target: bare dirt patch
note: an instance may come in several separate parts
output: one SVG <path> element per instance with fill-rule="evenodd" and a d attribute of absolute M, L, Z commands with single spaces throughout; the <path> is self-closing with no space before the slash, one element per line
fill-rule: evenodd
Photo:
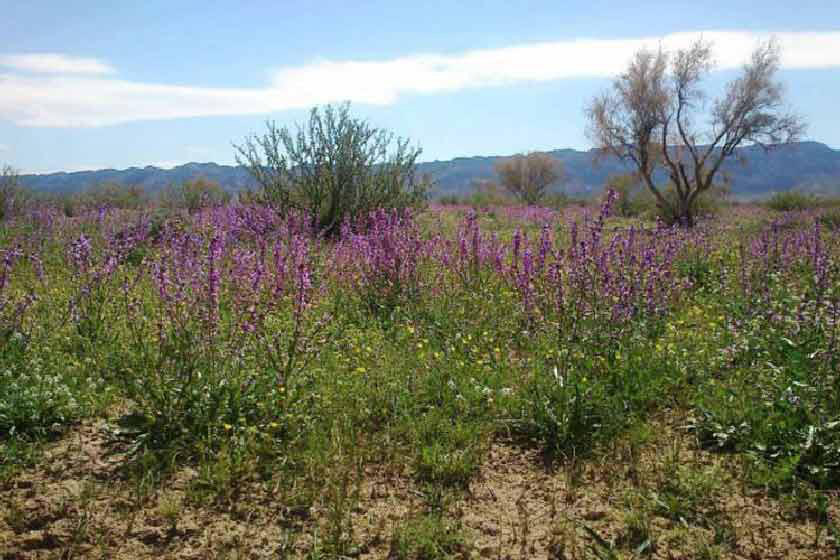
<path fill-rule="evenodd" d="M 606 557 L 697 558 L 800 559 L 837 558 L 839 544 L 825 528 L 819 528 L 815 516 L 748 486 L 738 477 L 741 467 L 735 457 L 710 453 L 699 449 L 674 416 L 657 419 L 651 440 L 634 449 L 631 441 L 620 441 L 595 459 L 548 468 L 538 451 L 500 442 L 493 445 L 477 479 L 458 506 L 458 512 L 473 535 L 476 549 L 483 558 L 575 558 Z M 829 519 L 838 520 L 838 495 L 830 497 Z"/>
<path fill-rule="evenodd" d="M 619 558 L 781 558 L 805 559 L 836 558 L 839 542 L 818 524 L 819 518 L 800 503 L 768 496 L 766 492 L 744 484 L 737 458 L 701 451 L 674 416 L 658 418 L 646 438 L 625 437 L 593 459 L 547 465 L 540 453 L 505 440 L 493 443 L 478 474 L 445 514 L 461 521 L 473 557 L 506 559 L 523 558 L 590 558 L 597 552 Z M 120 457 L 112 457 L 100 424 L 83 424 L 46 449 L 37 467 L 10 480 L 0 494 L 0 559 L 18 559 L 110 557 L 119 558 L 267 558 L 300 557 L 331 537 L 347 539 L 349 557 L 389 558 L 391 535 L 406 520 L 429 511 L 429 499 L 404 466 L 367 464 L 350 485 L 347 511 L 336 509 L 335 489 L 325 472 L 323 493 L 306 508 L 285 503 L 284 493 L 270 484 L 247 483 L 232 504 L 192 504 L 187 489 L 198 473 L 186 466 L 144 493 L 119 473 Z M 830 496 L 829 519 L 838 520 L 838 495 Z"/>

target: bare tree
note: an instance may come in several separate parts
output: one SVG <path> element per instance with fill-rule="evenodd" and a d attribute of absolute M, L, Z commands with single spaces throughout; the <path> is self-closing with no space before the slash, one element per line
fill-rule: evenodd
<path fill-rule="evenodd" d="M 549 154 L 534 152 L 527 154 L 519 154 L 503 160 L 496 164 L 495 168 L 498 175 L 500 184 L 509 192 L 519 200 L 530 205 L 538 204 L 546 194 L 548 187 L 564 178 L 561 163 Z"/>
<path fill-rule="evenodd" d="M 593 99 L 586 112 L 589 123 L 588 135 L 602 154 L 610 154 L 633 163 L 640 178 L 655 197 L 660 208 L 672 221 L 689 227 L 694 225 L 697 198 L 712 187 L 723 162 L 743 143 L 751 143 L 769 149 L 776 145 L 798 141 L 805 129 L 802 119 L 784 108 L 782 86 L 774 80 L 779 66 L 779 46 L 772 40 L 759 45 L 743 68 L 740 76 L 728 84 L 722 96 L 708 105 L 700 83 L 713 68 L 711 44 L 701 40 L 687 48 L 671 54 L 661 50 L 654 52 L 643 50 L 637 52 L 626 71 L 615 79 L 612 89 Z M 673 189 L 671 194 L 655 184 L 655 175 L 661 171 L 665 172 Z M 698 126 L 699 120 L 708 120 L 708 127 Z"/>

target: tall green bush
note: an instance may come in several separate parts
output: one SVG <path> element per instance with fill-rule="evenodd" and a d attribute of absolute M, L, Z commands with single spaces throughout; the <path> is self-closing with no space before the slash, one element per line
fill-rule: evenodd
<path fill-rule="evenodd" d="M 160 194 L 160 202 L 163 207 L 174 209 L 185 209 L 192 213 L 206 208 L 222 206 L 231 201 L 231 195 L 222 188 L 217 182 L 200 177 L 182 182 L 184 183 L 171 185 Z"/>
<path fill-rule="evenodd" d="M 248 169 L 258 184 L 263 201 L 283 213 L 293 210 L 304 211 L 310 215 L 319 231 L 328 235 L 337 233 L 344 219 L 362 216 L 377 208 L 401 209 L 419 205 L 426 200 L 429 180 L 416 174 L 416 163 L 422 149 L 411 146 L 408 140 L 396 137 L 391 132 L 371 126 L 367 121 L 351 116 L 349 103 L 312 109 L 308 123 L 297 127 L 296 132 L 267 121 L 267 131 L 263 136 L 251 135 L 242 145 L 236 146 L 238 163 Z"/>

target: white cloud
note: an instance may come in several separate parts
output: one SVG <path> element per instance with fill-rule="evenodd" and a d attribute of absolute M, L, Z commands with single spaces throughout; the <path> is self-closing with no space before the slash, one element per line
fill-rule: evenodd
<path fill-rule="evenodd" d="M 277 70 L 270 84 L 262 88 L 208 88 L 134 82 L 107 76 L 78 76 L 82 63 L 53 75 L 35 75 L 16 72 L 0 73 L 0 117 L 24 126 L 90 127 L 142 120 L 208 116 L 262 114 L 344 100 L 373 105 L 393 104 L 403 94 L 429 94 L 474 88 L 585 77 L 613 76 L 623 69 L 633 52 L 643 47 L 683 47 L 699 37 L 700 33 L 676 33 L 662 37 L 627 39 L 587 39 L 540 43 L 469 51 L 458 54 L 423 54 L 378 61 L 340 61 L 322 60 Z M 840 67 L 840 31 L 772 34 L 781 42 L 783 67 L 792 69 Z M 719 69 L 740 67 L 760 40 L 770 37 L 767 33 L 709 31 L 702 34 L 704 38 L 713 41 Z M 17 65 L 18 69 L 35 70 L 35 65 Z M 52 54 L 60 60 L 82 61 Z"/>
<path fill-rule="evenodd" d="M 9 151 L 9 146 L 4 144 L 0 144 L 0 153 L 4 152 Z"/>
<path fill-rule="evenodd" d="M 41 74 L 93 74 L 98 75 L 114 73 L 114 69 L 106 63 L 93 58 L 74 57 L 55 53 L 37 53 L 35 54 L 13 54 L 0 56 L 0 66 L 12 68 L 16 70 Z"/>

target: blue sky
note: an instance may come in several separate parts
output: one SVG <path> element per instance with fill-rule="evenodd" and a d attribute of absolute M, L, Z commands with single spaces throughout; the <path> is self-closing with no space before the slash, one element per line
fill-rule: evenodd
<path fill-rule="evenodd" d="M 425 160 L 569 147 L 587 148 L 583 108 L 640 45 L 680 46 L 699 33 L 715 42 L 720 70 L 708 82 L 713 91 L 730 78 L 755 43 L 772 32 L 784 45 L 782 79 L 791 105 L 810 122 L 808 137 L 840 148 L 840 113 L 835 106 L 840 88 L 840 2 L 809 0 L 755 1 L 609 1 L 363 2 L 241 2 L 183 1 L 103 2 L 61 1 L 0 2 L 4 28 L 0 51 L 0 160 L 28 173 L 152 164 L 169 166 L 190 161 L 233 162 L 232 143 L 262 129 L 266 118 L 285 125 L 303 120 L 310 105 L 352 99 L 354 112 L 421 144 Z"/>

